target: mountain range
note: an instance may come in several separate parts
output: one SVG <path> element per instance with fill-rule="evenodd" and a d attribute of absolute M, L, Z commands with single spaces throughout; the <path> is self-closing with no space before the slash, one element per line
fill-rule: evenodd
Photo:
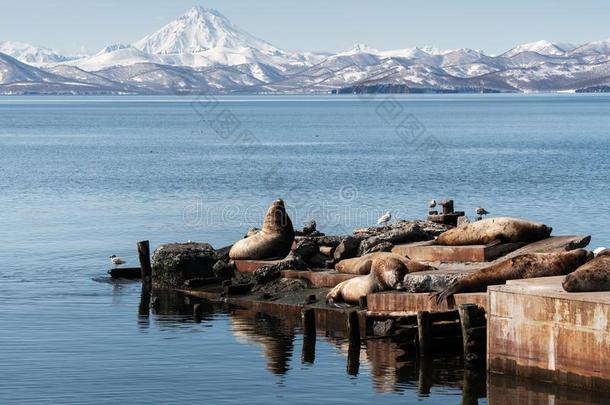
<path fill-rule="evenodd" d="M 155 32 L 134 43 L 109 45 L 94 55 L 65 55 L 50 49 L 17 42 L 0 42 L 0 94 L 202 94 L 321 93 L 388 92 L 549 92 L 610 91 L 610 39 L 580 45 L 540 41 L 520 45 L 496 56 L 472 49 L 443 50 L 427 47 L 380 51 L 360 44 L 342 53 L 292 52 L 281 49 L 242 30 L 217 11 L 197 6 Z"/>

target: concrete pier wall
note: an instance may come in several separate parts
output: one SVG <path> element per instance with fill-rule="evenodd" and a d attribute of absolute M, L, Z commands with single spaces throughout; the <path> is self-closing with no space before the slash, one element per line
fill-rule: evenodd
<path fill-rule="evenodd" d="M 562 276 L 526 280 L 516 280 L 501 286 L 490 287 L 488 293 L 488 370 L 493 373 L 501 373 L 587 389 L 610 391 L 610 293 L 566 293 L 561 286 Z"/>

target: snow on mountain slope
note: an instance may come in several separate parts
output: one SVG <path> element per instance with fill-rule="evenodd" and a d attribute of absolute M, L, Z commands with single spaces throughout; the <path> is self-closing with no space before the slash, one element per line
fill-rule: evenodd
<path fill-rule="evenodd" d="M 563 48 L 558 44 L 553 43 L 545 40 L 542 40 L 534 42 L 519 45 L 501 55 L 507 57 L 511 57 L 520 53 L 525 52 L 535 52 L 542 55 L 559 56 L 564 55 L 568 49 Z M 567 48 L 573 47 L 571 45 L 563 45 Z"/>
<path fill-rule="evenodd" d="M 610 38 L 605 40 L 597 41 L 588 43 L 574 49 L 569 52 L 569 56 L 595 56 L 602 55 L 606 57 L 610 55 Z"/>
<path fill-rule="evenodd" d="M 55 74 L 46 72 L 40 69 L 23 63 L 14 58 L 3 53 L 0 53 L 0 84 L 5 84 L 19 82 L 51 82 L 62 81 L 65 79 Z"/>
<path fill-rule="evenodd" d="M 405 91 L 559 91 L 607 85 L 610 77 L 610 39 L 578 46 L 542 41 L 522 44 L 498 56 L 467 48 L 447 50 L 430 47 L 418 47 L 382 51 L 363 45 L 357 45 L 343 53 L 302 53 L 285 51 L 242 30 L 217 11 L 201 7 L 194 7 L 181 17 L 131 45 L 116 44 L 108 46 L 95 55 L 77 59 L 59 54 L 49 49 L 8 42 L 0 43 L 0 47 L 28 64 L 24 64 L 8 56 L 0 54 L 0 92 L 8 93 L 55 92 L 82 93 L 145 93 L 166 94 L 260 92 L 328 92 L 344 88 L 367 86 L 398 86 Z"/>
<path fill-rule="evenodd" d="M 231 65 L 237 65 L 249 63 L 262 63 L 278 65 L 302 63 L 302 57 L 295 56 L 249 34 L 233 24 L 218 11 L 198 6 L 192 8 L 180 18 L 171 22 L 152 34 L 134 43 L 134 47 L 146 53 L 159 56 L 163 63 L 188 66 L 211 66 L 216 64 Z"/>
<path fill-rule="evenodd" d="M 66 64 L 78 67 L 87 71 L 96 71 L 115 66 L 126 66 L 141 63 L 161 63 L 162 61 L 154 55 L 148 54 L 129 45 L 116 44 L 106 47 L 96 54 L 90 57 L 68 62 Z"/>
<path fill-rule="evenodd" d="M 253 48 L 268 54 L 273 54 L 280 51 L 268 43 L 254 37 L 235 26 L 225 17 L 217 11 L 198 6 L 192 8 L 180 18 L 171 22 L 156 32 L 135 43 L 134 47 L 151 54 L 166 54 L 199 53 L 216 48 L 234 49 L 247 48 Z"/>
<path fill-rule="evenodd" d="M 0 43 L 0 52 L 8 55 L 22 62 L 36 67 L 52 65 L 80 58 L 79 56 L 71 56 L 63 55 L 51 49 L 19 42 L 5 41 Z"/>
<path fill-rule="evenodd" d="M 80 82 L 107 88 L 114 88 L 118 90 L 137 92 L 137 88 L 131 88 L 120 83 L 108 79 L 100 75 L 85 71 L 75 66 L 63 65 L 59 65 L 43 69 L 51 73 L 76 82 Z"/>

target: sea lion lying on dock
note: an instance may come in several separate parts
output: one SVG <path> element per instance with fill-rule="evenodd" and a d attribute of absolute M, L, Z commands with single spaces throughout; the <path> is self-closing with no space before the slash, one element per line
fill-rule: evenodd
<path fill-rule="evenodd" d="M 335 265 L 335 269 L 341 273 L 352 274 L 365 275 L 370 273 L 371 268 L 373 261 L 377 258 L 387 258 L 385 259 L 393 258 L 403 262 L 407 269 L 407 273 L 410 273 L 429 270 L 436 270 L 436 268 L 414 261 L 410 260 L 405 256 L 389 252 L 375 252 L 359 257 L 342 260 Z"/>
<path fill-rule="evenodd" d="M 530 253 L 510 258 L 489 266 L 460 279 L 441 292 L 434 293 L 431 297 L 440 303 L 457 293 L 476 292 L 485 292 L 488 286 L 505 284 L 507 280 L 567 275 L 593 258 L 592 253 L 582 249 L 552 253 Z"/>
<path fill-rule="evenodd" d="M 326 296 L 326 302 L 332 304 L 338 301 L 342 301 L 353 304 L 358 303 L 360 297 L 376 292 L 394 289 L 402 289 L 404 276 L 409 272 L 403 260 L 392 256 L 379 256 L 372 260 L 369 274 L 357 277 L 344 281 L 333 288 Z"/>
<path fill-rule="evenodd" d="M 579 267 L 572 273 L 567 275 L 562 284 L 565 291 L 570 292 L 582 292 L 605 291 L 610 291 L 610 250 L 608 253 L 600 254 L 595 258 Z"/>
<path fill-rule="evenodd" d="M 469 223 L 447 231 L 438 236 L 437 241 L 439 245 L 455 246 L 466 245 L 484 245 L 492 242 L 498 240 L 504 243 L 525 242 L 529 243 L 548 238 L 552 232 L 552 228 L 540 223 L 533 222 L 521 219 L 505 217 L 492 218 Z"/>
<path fill-rule="evenodd" d="M 229 251 L 229 258 L 233 260 L 261 260 L 285 257 L 290 251 L 294 238 L 294 231 L 292 223 L 286 212 L 283 200 L 279 199 L 272 203 L 265 216 L 262 229 L 258 232 L 250 236 L 235 243 Z"/>

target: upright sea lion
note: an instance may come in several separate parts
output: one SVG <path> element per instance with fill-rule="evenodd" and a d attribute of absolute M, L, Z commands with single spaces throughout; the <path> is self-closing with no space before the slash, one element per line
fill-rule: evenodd
<path fill-rule="evenodd" d="M 610 254 L 607 253 L 603 254 L 599 253 L 597 257 L 579 267 L 572 273 L 567 275 L 562 284 L 565 291 L 572 292 L 610 291 Z"/>
<path fill-rule="evenodd" d="M 250 236 L 235 243 L 229 252 L 229 258 L 233 260 L 241 259 L 260 260 L 285 257 L 290 251 L 294 238 L 294 231 L 292 223 L 286 212 L 283 200 L 279 199 L 272 203 L 265 216 L 262 229 L 258 232 Z"/>
<path fill-rule="evenodd" d="M 591 259 L 593 254 L 583 249 L 553 253 L 530 253 L 510 258 L 489 266 L 458 280 L 441 292 L 431 294 L 438 304 L 457 293 L 476 292 L 485 292 L 488 285 L 503 285 L 508 280 L 565 275 L 573 271 Z"/>
<path fill-rule="evenodd" d="M 369 274 L 357 277 L 344 281 L 333 288 L 326 296 L 326 302 L 331 304 L 337 301 L 343 301 L 349 303 L 358 303 L 360 297 L 376 292 L 393 289 L 402 289 L 404 276 L 408 273 L 407 267 L 402 260 L 392 257 L 382 256 L 373 259 Z"/>
<path fill-rule="evenodd" d="M 505 217 L 499 217 L 482 220 L 462 225 L 456 228 L 447 231 L 438 236 L 437 241 L 438 244 L 451 246 L 488 244 L 495 240 L 499 240 L 504 243 L 515 242 L 532 242 L 548 238 L 552 232 L 552 228 L 542 224 L 520 219 Z"/>
<path fill-rule="evenodd" d="M 414 261 L 410 260 L 405 256 L 389 252 L 375 252 L 359 257 L 342 260 L 335 265 L 336 270 L 342 273 L 364 275 L 369 274 L 370 272 L 373 261 L 377 258 L 387 258 L 385 259 L 393 258 L 403 262 L 407 269 L 408 273 L 430 270 L 436 270 L 436 268 Z"/>

